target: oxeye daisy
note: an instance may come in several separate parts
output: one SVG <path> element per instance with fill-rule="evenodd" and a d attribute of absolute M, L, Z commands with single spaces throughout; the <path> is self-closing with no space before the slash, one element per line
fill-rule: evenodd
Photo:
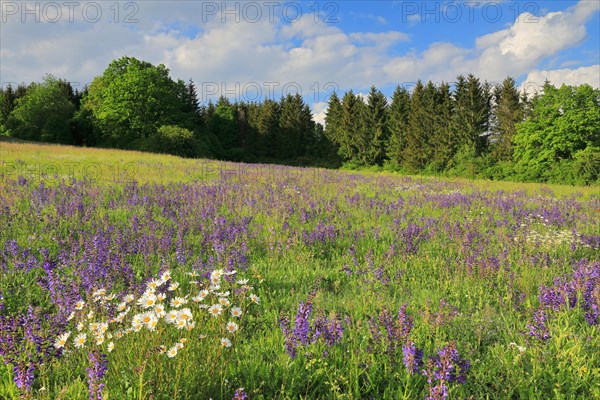
<path fill-rule="evenodd" d="M 166 296 L 167 295 L 163 293 L 159 293 L 157 296 L 157 301 L 161 301 L 165 300 Z"/>
<path fill-rule="evenodd" d="M 161 318 L 165 316 L 166 312 L 164 306 L 161 304 L 157 304 L 154 308 L 154 313 L 158 316 L 156 317 Z"/>
<path fill-rule="evenodd" d="M 187 320 L 185 319 L 178 319 L 175 321 L 175 325 L 178 329 L 182 329 L 185 328 L 187 324 Z"/>
<path fill-rule="evenodd" d="M 171 291 L 175 291 L 179 286 L 179 283 L 177 282 L 173 282 L 168 288 L 167 290 Z"/>
<path fill-rule="evenodd" d="M 95 337 L 96 341 L 96 345 L 101 346 L 99 345 L 103 344 L 105 339 L 103 335 L 96 335 Z"/>
<path fill-rule="evenodd" d="M 188 331 L 192 331 L 190 330 L 194 329 L 195 325 L 195 321 L 192 321 L 188 322 L 188 323 L 186 327 Z"/>
<path fill-rule="evenodd" d="M 224 274 L 229 276 L 234 275 L 238 272 L 234 270 L 231 271 L 225 272 L 224 273 Z"/>
<path fill-rule="evenodd" d="M 112 351 L 114 348 L 114 341 L 113 343 L 112 341 L 108 343 L 108 345 L 107 349 L 108 353 L 112 352 Z"/>
<path fill-rule="evenodd" d="M 249 297 L 251 301 L 257 304 L 261 303 L 260 302 L 260 298 L 257 295 L 253 294 L 250 294 Z"/>
<path fill-rule="evenodd" d="M 228 291 L 225 292 L 215 293 L 217 296 L 222 297 L 226 297 L 230 295 L 230 292 Z"/>
<path fill-rule="evenodd" d="M 219 298 L 219 304 L 225 307 L 229 305 L 230 303 L 230 302 L 227 298 L 221 297 L 223 298 Z"/>
<path fill-rule="evenodd" d="M 94 297 L 100 297 L 105 295 L 106 294 L 106 290 L 103 288 L 97 290 L 91 295 Z"/>
<path fill-rule="evenodd" d="M 109 294 L 110 295 L 104 297 L 104 300 L 109 301 L 110 301 L 114 300 L 116 296 L 114 295 L 116 294 L 113 293 Z"/>
<path fill-rule="evenodd" d="M 89 313 L 87 315 L 87 319 L 91 319 L 93 318 L 95 314 L 94 311 L 89 311 Z"/>
<path fill-rule="evenodd" d="M 157 301 L 156 295 L 148 293 L 146 293 L 138 300 L 137 304 L 141 306 L 143 308 L 147 309 L 154 306 L 156 303 L 156 299 Z"/>
<path fill-rule="evenodd" d="M 84 328 L 84 326 L 83 322 L 79 322 L 76 327 L 77 331 L 81 332 Z"/>
<path fill-rule="evenodd" d="M 65 346 L 67 341 L 71 334 L 71 333 L 69 330 L 58 337 L 54 343 L 54 347 L 58 349 L 59 349 Z"/>
<path fill-rule="evenodd" d="M 238 326 L 235 322 L 231 322 L 231 321 L 227 323 L 226 328 L 229 333 L 233 333 L 237 331 L 238 330 Z"/>
<path fill-rule="evenodd" d="M 216 317 L 220 315 L 222 311 L 222 306 L 219 304 L 214 304 L 209 308 L 209 312 L 212 316 Z"/>
<path fill-rule="evenodd" d="M 183 349 L 184 345 L 183 343 L 179 342 L 180 343 L 176 343 L 175 346 L 179 350 Z"/>
<path fill-rule="evenodd" d="M 201 290 L 199 294 L 200 297 L 204 298 L 208 296 L 209 292 L 208 290 L 204 289 L 205 290 Z"/>
<path fill-rule="evenodd" d="M 138 325 L 142 323 L 142 314 L 137 314 L 133 316 L 132 321 L 132 325 Z"/>
<path fill-rule="evenodd" d="M 211 274 L 211 278 L 221 279 L 219 278 L 221 278 L 223 274 L 223 270 L 221 269 L 217 270 L 214 270 Z"/>
<path fill-rule="evenodd" d="M 76 348 L 80 348 L 84 346 L 87 338 L 87 335 L 84 333 L 80 333 L 82 334 L 77 335 L 74 340 L 74 345 Z"/>
<path fill-rule="evenodd" d="M 135 324 L 137 325 L 132 325 L 132 328 L 134 332 L 138 332 L 142 329 L 143 325 L 141 324 Z"/>
<path fill-rule="evenodd" d="M 72 311 L 67 318 L 67 321 L 69 321 L 73 319 L 75 315 L 74 311 L 73 313 Z"/>
<path fill-rule="evenodd" d="M 172 346 L 167 352 L 167 356 L 170 358 L 176 357 L 178 350 L 176 346 Z"/>
<path fill-rule="evenodd" d="M 158 319 L 154 314 L 151 319 L 146 325 L 149 331 L 155 331 L 158 324 Z"/>
<path fill-rule="evenodd" d="M 159 350 L 159 354 L 163 354 L 165 353 L 167 349 L 166 350 L 166 346 L 162 345 L 160 345 Z"/>
<path fill-rule="evenodd" d="M 129 303 L 133 301 L 134 299 L 134 295 L 132 294 L 127 294 L 123 299 L 124 302 Z"/>
<path fill-rule="evenodd" d="M 161 281 L 155 279 L 151 279 L 147 284 L 147 287 L 155 289 L 159 287 L 162 283 Z"/>
<path fill-rule="evenodd" d="M 221 346 L 226 348 L 231 347 L 231 341 L 229 339 L 225 338 L 221 338 L 220 342 Z"/>
<path fill-rule="evenodd" d="M 117 307 L 117 311 L 120 311 L 118 312 L 125 310 L 127 306 L 127 302 L 123 301 L 124 302 L 119 303 Z"/>
<path fill-rule="evenodd" d="M 173 323 L 176 321 L 178 313 L 176 310 L 172 310 L 168 312 L 165 317 L 165 322 L 169 323 Z"/>
<path fill-rule="evenodd" d="M 178 308 L 181 306 L 186 304 L 188 300 L 182 297 L 176 297 L 172 299 L 170 303 L 171 307 Z"/>
<path fill-rule="evenodd" d="M 80 301 L 76 302 L 75 307 L 76 310 L 82 310 L 85 305 L 85 302 L 82 300 L 78 300 Z"/>
<path fill-rule="evenodd" d="M 146 312 L 142 314 L 141 315 L 141 319 L 142 323 L 148 326 L 148 325 L 152 320 L 153 318 L 157 318 L 153 315 L 155 314 L 151 311 L 150 312 Z"/>
<path fill-rule="evenodd" d="M 233 317 L 237 317 L 237 318 L 241 317 L 242 313 L 242 312 L 241 308 L 237 307 L 233 307 L 230 312 Z"/>
<path fill-rule="evenodd" d="M 185 308 L 183 309 L 177 313 L 177 319 L 183 319 L 187 321 L 188 321 L 192 320 L 193 316 L 190 309 L 189 308 Z"/>
<path fill-rule="evenodd" d="M 161 276 L 160 280 L 164 282 L 166 282 L 171 279 L 171 272 L 168 270 L 167 270 L 161 274 Z"/>

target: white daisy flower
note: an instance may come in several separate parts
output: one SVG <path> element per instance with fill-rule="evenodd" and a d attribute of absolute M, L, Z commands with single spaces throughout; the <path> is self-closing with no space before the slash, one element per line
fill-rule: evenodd
<path fill-rule="evenodd" d="M 70 337 L 71 333 L 72 332 L 68 331 L 58 336 L 54 343 L 54 347 L 58 349 L 59 349 L 65 346 L 69 337 Z"/>
<path fill-rule="evenodd" d="M 114 341 L 113 343 L 112 341 L 108 343 L 108 345 L 107 349 L 108 353 L 112 352 L 112 351 L 114 348 Z"/>
<path fill-rule="evenodd" d="M 214 304 L 209 308 L 209 312 L 212 316 L 216 317 L 220 315 L 222 311 L 222 306 L 219 304 Z"/>
<path fill-rule="evenodd" d="M 226 348 L 231 347 L 231 341 L 229 339 L 225 338 L 221 338 L 220 342 L 221 346 Z"/>
<path fill-rule="evenodd" d="M 85 302 L 82 300 L 78 300 L 80 301 L 76 302 L 75 307 L 76 310 L 82 310 L 85 305 Z"/>
<path fill-rule="evenodd" d="M 233 307 L 230 312 L 233 317 L 237 317 L 237 318 L 241 317 L 242 313 L 242 312 L 241 308 L 237 307 Z"/>
<path fill-rule="evenodd" d="M 229 333 L 233 333 L 237 331 L 239 329 L 238 325 L 234 322 L 231 321 L 227 323 L 226 328 Z"/>
<path fill-rule="evenodd" d="M 123 301 L 127 303 L 129 303 L 133 301 L 134 299 L 134 295 L 132 294 L 126 294 L 128 295 L 124 296 Z"/>
<path fill-rule="evenodd" d="M 167 356 L 170 358 L 176 357 L 178 350 L 176 346 L 172 346 L 167 352 Z"/>
<path fill-rule="evenodd" d="M 82 334 L 77 335 L 74 340 L 74 345 L 76 348 L 80 348 L 84 346 L 87 338 L 87 335 L 84 333 L 80 333 Z"/>
<path fill-rule="evenodd" d="M 187 303 L 187 299 L 186 299 L 182 297 L 176 297 L 172 299 L 170 303 L 170 306 L 174 308 L 178 308 Z"/>

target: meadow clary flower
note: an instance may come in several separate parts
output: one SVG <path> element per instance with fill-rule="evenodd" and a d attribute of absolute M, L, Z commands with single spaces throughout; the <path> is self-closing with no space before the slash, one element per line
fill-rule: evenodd
<path fill-rule="evenodd" d="M 71 334 L 71 333 L 69 330 L 58 337 L 54 343 L 54 347 L 58 349 L 59 349 L 65 346 L 66 343 Z"/>
<path fill-rule="evenodd" d="M 229 339 L 225 338 L 221 338 L 220 342 L 222 347 L 229 348 L 227 347 L 231 347 L 231 341 Z"/>

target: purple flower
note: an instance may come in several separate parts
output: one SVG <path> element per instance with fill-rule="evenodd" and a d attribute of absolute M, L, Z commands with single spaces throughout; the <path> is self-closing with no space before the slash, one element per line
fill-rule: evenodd
<path fill-rule="evenodd" d="M 234 396 L 232 399 L 233 400 L 248 400 L 248 397 L 244 390 L 244 388 L 239 388 L 237 389 L 236 390 Z"/>
<path fill-rule="evenodd" d="M 418 372 L 422 364 L 423 351 L 417 347 L 413 342 L 411 342 L 403 347 L 403 360 L 404 364 L 408 371 L 411 375 Z"/>
<path fill-rule="evenodd" d="M 107 364 L 106 355 L 98 352 L 93 352 L 88 355 L 90 366 L 87 370 L 88 376 L 89 400 L 102 400 L 102 390 L 104 386 L 102 382 L 107 370 Z"/>

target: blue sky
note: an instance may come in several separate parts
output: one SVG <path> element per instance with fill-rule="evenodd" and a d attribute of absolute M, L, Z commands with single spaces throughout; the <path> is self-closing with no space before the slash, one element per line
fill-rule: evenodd
<path fill-rule="evenodd" d="M 260 100 L 266 97 L 278 97 L 285 92 L 301 91 L 318 119 L 322 117 L 327 98 L 333 89 L 343 92 L 351 88 L 362 94 L 373 84 L 389 95 L 397 84 L 411 87 L 417 79 L 452 82 L 457 75 L 472 73 L 484 80 L 500 82 L 507 74 L 528 85 L 541 85 L 546 78 L 556 85 L 588 83 L 600 87 L 600 1 L 401 1 L 392 1 L 169 1 L 77 2 L 70 9 L 61 2 L 38 2 L 3 1 L 0 10 L 0 78 L 1 84 L 38 81 L 47 73 L 72 81 L 77 86 L 82 86 L 101 74 L 111 60 L 126 55 L 166 65 L 174 78 L 193 79 L 199 88 L 201 100 L 207 100 L 223 94 L 237 100 Z"/>

